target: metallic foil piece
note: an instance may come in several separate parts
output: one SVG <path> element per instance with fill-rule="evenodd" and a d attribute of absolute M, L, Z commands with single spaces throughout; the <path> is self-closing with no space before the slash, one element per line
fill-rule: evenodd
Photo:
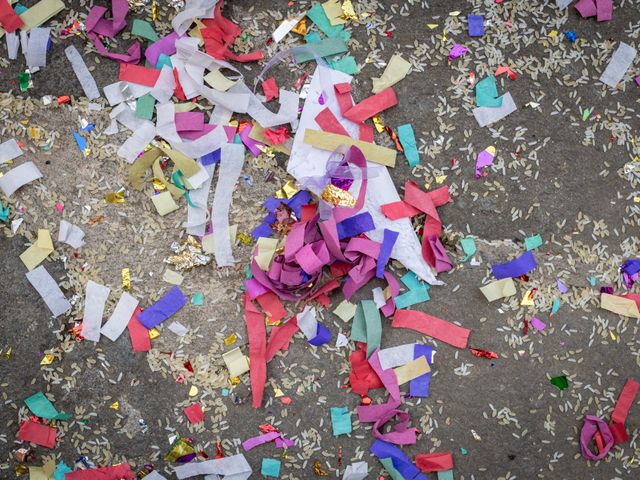
<path fill-rule="evenodd" d="M 321 463 L 319 460 L 315 460 L 313 465 L 314 475 L 323 477 L 328 476 L 328 473 L 321 468 Z"/>
<path fill-rule="evenodd" d="M 299 192 L 299 189 L 296 188 L 293 181 L 288 180 L 283 187 L 275 192 L 274 197 L 280 199 L 288 199 L 292 198 L 295 194 Z"/>
<path fill-rule="evenodd" d="M 276 221 L 270 225 L 273 231 L 281 235 L 285 235 L 288 234 L 292 226 L 297 220 L 294 214 L 292 209 L 282 202 L 275 210 Z"/>
<path fill-rule="evenodd" d="M 243 233 L 238 233 L 237 235 L 237 239 L 241 242 L 240 243 L 246 246 L 252 245 L 251 244 L 252 242 L 251 237 Z"/>
<path fill-rule="evenodd" d="M 307 35 L 306 17 L 304 17 L 292 28 L 291 32 L 292 31 L 303 36 Z"/>
<path fill-rule="evenodd" d="M 233 344 L 236 343 L 237 339 L 237 337 L 235 333 L 232 333 L 232 334 L 225 338 L 224 341 L 225 345 L 228 346 Z"/>
<path fill-rule="evenodd" d="M 164 260 L 167 263 L 173 265 L 180 271 L 186 271 L 196 266 L 203 266 L 209 264 L 212 260 L 211 256 L 205 255 L 203 252 L 202 246 L 198 240 L 192 236 L 188 236 L 187 240 L 181 243 L 177 242 L 173 242 L 170 248 L 175 254 Z"/>
<path fill-rule="evenodd" d="M 375 128 L 378 133 L 382 133 L 383 132 L 385 128 L 381 118 L 379 115 L 374 115 L 372 118 Z"/>
<path fill-rule="evenodd" d="M 6 350 L 5 355 L 6 360 L 10 360 L 12 352 L 12 347 L 10 347 Z"/>
<path fill-rule="evenodd" d="M 48 365 L 52 364 L 55 359 L 54 355 L 50 354 L 45 354 L 43 358 L 40 363 L 40 365 Z"/>
<path fill-rule="evenodd" d="M 110 193 L 104 196 L 105 201 L 109 202 L 107 203 L 121 204 L 125 203 L 125 191 L 121 190 L 121 191 Z"/>
<path fill-rule="evenodd" d="M 121 273 L 122 277 L 122 285 L 123 289 L 129 290 L 131 287 L 130 276 L 130 272 L 129 268 L 123 268 Z"/>
<path fill-rule="evenodd" d="M 153 187 L 156 192 L 159 192 L 165 190 L 166 188 L 165 184 L 160 180 L 159 179 L 154 177 L 152 180 L 153 184 Z"/>
<path fill-rule="evenodd" d="M 324 189 L 320 197 L 325 201 L 335 206 L 350 207 L 354 207 L 356 204 L 356 200 L 354 196 L 349 192 L 341 189 L 329 183 Z"/>
<path fill-rule="evenodd" d="M 120 406 L 118 400 L 110 405 L 110 408 L 116 410 L 116 411 L 119 410 Z"/>
<path fill-rule="evenodd" d="M 103 215 L 99 215 L 97 216 L 89 219 L 87 223 L 90 225 L 92 225 L 98 223 L 104 219 L 104 217 Z"/>
<path fill-rule="evenodd" d="M 396 147 L 396 150 L 404 154 L 404 150 L 398 137 L 398 136 L 389 126 L 385 126 L 384 128 L 394 142 Z"/>
<path fill-rule="evenodd" d="M 160 333 L 155 327 L 149 330 L 149 336 L 150 340 L 153 340 L 159 337 L 160 335 Z"/>
<path fill-rule="evenodd" d="M 356 22 L 359 20 L 357 16 L 351 0 L 344 0 L 343 4 L 342 5 L 342 11 L 343 13 L 341 17 L 346 20 L 352 20 Z"/>
<path fill-rule="evenodd" d="M 157 2 L 154 0 L 152 1 L 151 12 L 152 20 L 155 21 L 159 18 L 158 17 Z"/>
<path fill-rule="evenodd" d="M 191 454 L 196 454 L 194 449 L 186 438 L 178 437 L 173 443 L 169 452 L 164 458 L 165 461 L 175 462 L 179 458 Z"/>

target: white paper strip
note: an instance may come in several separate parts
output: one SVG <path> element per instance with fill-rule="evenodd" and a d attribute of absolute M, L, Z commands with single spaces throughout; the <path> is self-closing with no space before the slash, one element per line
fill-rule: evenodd
<path fill-rule="evenodd" d="M 0 165 L 10 160 L 12 160 L 22 155 L 23 153 L 15 139 L 10 139 L 0 144 Z"/>
<path fill-rule="evenodd" d="M 18 52 L 20 44 L 20 40 L 18 36 L 15 32 L 6 34 L 6 41 L 8 52 L 8 57 L 11 61 L 17 59 Z"/>
<path fill-rule="evenodd" d="M 123 94 L 122 89 L 124 82 L 119 81 L 114 83 L 107 85 L 103 88 L 104 95 L 107 100 L 111 106 L 117 105 L 125 101 L 126 99 Z"/>
<path fill-rule="evenodd" d="M 160 103 L 165 103 L 169 101 L 173 95 L 176 86 L 173 71 L 168 65 L 164 65 L 157 80 L 155 85 L 149 93 Z"/>
<path fill-rule="evenodd" d="M 223 124 L 228 124 L 232 116 L 233 112 L 219 105 L 216 105 L 213 110 L 210 117 L 209 124 L 216 124 L 214 125 Z"/>
<path fill-rule="evenodd" d="M 71 309 L 71 305 L 64 295 L 57 283 L 42 265 L 26 274 L 27 279 L 40 295 L 52 313 L 55 318 Z"/>
<path fill-rule="evenodd" d="M 37 27 L 30 30 L 29 39 L 25 56 L 27 65 L 30 69 L 43 67 L 46 66 L 46 60 L 47 48 L 50 36 L 50 28 L 42 27 Z"/>
<path fill-rule="evenodd" d="M 96 83 L 85 63 L 81 55 L 72 44 L 65 49 L 65 54 L 72 66 L 73 70 L 81 85 L 86 96 L 90 100 L 91 100 L 101 97 Z"/>
<path fill-rule="evenodd" d="M 183 11 L 174 16 L 171 23 L 173 28 L 179 35 L 183 35 L 188 29 L 193 22 L 194 18 L 214 18 L 214 11 L 217 0 L 187 0 Z"/>
<path fill-rule="evenodd" d="M 297 322 L 300 329 L 308 340 L 314 339 L 317 335 L 317 324 L 316 311 L 314 307 L 307 305 L 301 313 L 297 315 Z"/>
<path fill-rule="evenodd" d="M 377 242 L 382 242 L 385 229 L 399 231 L 399 236 L 391 252 L 391 257 L 400 261 L 405 267 L 430 284 L 443 284 L 435 278 L 431 269 L 422 256 L 422 248 L 410 220 L 406 218 L 393 221 L 386 218 L 379 207 L 384 204 L 399 201 L 400 198 L 386 167 L 368 162 L 369 182 L 365 198 L 365 208 L 372 216 L 376 230 L 367 233 L 368 237 Z M 346 119 L 342 119 L 333 88 L 325 88 L 326 97 L 324 106 L 319 104 L 318 99 L 323 92 L 322 83 L 330 84 L 353 81 L 351 76 L 324 66 L 318 66 L 311 80 L 308 97 L 304 105 L 297 132 L 304 132 L 306 128 L 319 129 L 314 119 L 326 106 L 331 110 L 352 137 L 357 138 L 358 126 Z M 323 177 L 326 173 L 326 165 L 333 152 L 319 150 L 303 142 L 304 134 L 297 133 L 294 138 L 291 155 L 286 170 L 299 181 L 307 177 Z M 312 192 L 320 195 L 322 190 Z"/>
<path fill-rule="evenodd" d="M 156 136 L 156 127 L 151 123 L 149 123 L 134 131 L 134 132 L 117 151 L 118 155 L 126 159 L 128 163 L 133 163 L 138 156 L 144 149 Z"/>
<path fill-rule="evenodd" d="M 560 9 L 565 9 L 571 4 L 573 0 L 556 0 L 556 6 Z"/>
<path fill-rule="evenodd" d="M 110 292 L 110 288 L 89 280 L 86 287 L 84 314 L 81 335 L 87 340 L 98 342 L 100 338 L 100 331 L 106 302 Z"/>
<path fill-rule="evenodd" d="M 614 53 L 607 67 L 600 77 L 600 81 L 611 87 L 615 88 L 622 79 L 629 68 L 632 64 L 637 53 L 636 49 L 621 41 L 620 45 Z"/>
<path fill-rule="evenodd" d="M 381 287 L 377 287 L 373 289 L 372 288 L 373 299 L 375 304 L 378 309 L 382 308 L 386 303 L 386 299 L 384 297 L 384 292 Z"/>
<path fill-rule="evenodd" d="M 167 328 L 176 335 L 181 337 L 187 335 L 188 331 L 187 327 L 176 321 L 173 321 Z"/>
<path fill-rule="evenodd" d="M 111 118 L 116 120 L 130 130 L 134 132 L 146 126 L 154 126 L 151 121 L 142 119 L 136 116 L 134 111 L 126 103 L 122 103 L 115 108 L 114 108 L 110 114 Z"/>
<path fill-rule="evenodd" d="M 145 476 L 144 478 L 148 480 L 167 480 L 166 477 L 157 472 L 157 470 L 155 470 Z"/>
<path fill-rule="evenodd" d="M 0 188 L 5 195 L 9 197 L 18 189 L 26 184 L 43 177 L 41 173 L 33 162 L 27 162 L 14 168 L 3 175 L 0 179 Z"/>
<path fill-rule="evenodd" d="M 368 464 L 363 461 L 350 464 L 345 470 L 342 480 L 363 480 L 367 477 L 368 473 Z"/>
<path fill-rule="evenodd" d="M 243 454 L 235 455 L 206 461 L 197 463 L 193 462 L 175 467 L 175 473 L 178 479 L 180 480 L 200 475 L 216 475 L 223 476 L 225 480 L 246 480 L 251 476 L 252 470 L 249 464 Z"/>
<path fill-rule="evenodd" d="M 244 161 L 245 153 L 243 145 L 233 144 L 224 144 L 221 148 L 221 157 L 218 181 L 216 187 L 212 208 L 212 222 L 214 241 L 214 253 L 218 267 L 227 266 L 232 266 L 235 262 L 233 255 L 229 238 L 229 212 L 233 191 L 241 172 Z"/>
<path fill-rule="evenodd" d="M 295 92 L 291 92 L 280 88 L 279 94 L 280 108 L 278 113 L 271 112 L 243 82 L 237 82 L 227 93 L 245 94 L 249 96 L 249 101 L 247 113 L 253 117 L 262 127 L 267 128 L 289 123 L 295 128 L 297 126 L 298 118 L 299 94 Z"/>
<path fill-rule="evenodd" d="M 384 370 L 397 367 L 405 364 L 413 360 L 415 345 L 412 343 L 384 349 L 379 351 L 379 357 L 381 366 Z"/>
<path fill-rule="evenodd" d="M 273 33 L 272 36 L 274 43 L 277 43 L 283 39 L 296 25 L 305 15 L 305 12 L 296 17 L 284 20 L 276 29 Z"/>
<path fill-rule="evenodd" d="M 127 326 L 138 304 L 138 300 L 126 292 L 124 292 L 109 319 L 104 325 L 101 330 L 101 333 L 113 341 L 117 340 Z"/>
<path fill-rule="evenodd" d="M 209 177 L 199 188 L 189 191 L 189 197 L 193 206 L 188 203 L 188 216 L 187 221 L 184 225 L 188 234 L 202 237 L 205 233 L 207 223 L 210 217 L 209 214 L 208 201 L 210 188 L 212 179 L 215 169 L 215 164 L 213 164 L 202 167 L 209 176 Z"/>
<path fill-rule="evenodd" d="M 58 241 L 66 243 L 75 249 L 80 248 L 85 245 L 84 239 L 85 233 L 78 227 L 65 220 L 61 220 L 58 238 Z"/>
<path fill-rule="evenodd" d="M 473 113 L 480 127 L 484 127 L 500 120 L 504 118 L 517 110 L 517 107 L 510 93 L 508 92 L 502 96 L 503 101 L 501 107 L 478 107 L 473 109 Z"/>

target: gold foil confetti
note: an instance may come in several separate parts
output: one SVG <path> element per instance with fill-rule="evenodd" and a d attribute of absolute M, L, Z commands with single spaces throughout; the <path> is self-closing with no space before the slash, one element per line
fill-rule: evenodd
<path fill-rule="evenodd" d="M 335 206 L 350 207 L 354 207 L 356 204 L 356 200 L 350 192 L 341 189 L 337 187 L 332 184 L 328 184 L 324 189 L 320 197 L 327 202 Z"/>
<path fill-rule="evenodd" d="M 97 216 L 89 219 L 87 223 L 90 225 L 92 225 L 98 223 L 104 219 L 104 215 L 99 215 Z"/>
<path fill-rule="evenodd" d="M 319 460 L 315 460 L 313 466 L 314 474 L 317 476 L 322 476 L 320 477 L 328 476 L 328 473 L 321 468 L 321 463 Z"/>
<path fill-rule="evenodd" d="M 171 249 L 175 254 L 166 259 L 164 262 L 175 266 L 177 270 L 184 271 L 188 270 L 196 266 L 201 266 L 209 264 L 211 261 L 211 257 L 204 254 L 201 243 L 194 236 L 188 236 L 186 240 L 181 243 L 177 242 L 172 242 Z"/>
<path fill-rule="evenodd" d="M 289 199 L 295 195 L 299 190 L 297 189 L 292 181 L 287 181 L 283 187 L 275 192 L 274 197 L 280 199 Z"/>
<path fill-rule="evenodd" d="M 10 360 L 12 351 L 12 347 L 10 347 L 6 350 L 5 355 L 6 360 Z"/>
<path fill-rule="evenodd" d="M 120 192 L 116 192 L 110 193 L 104 196 L 105 201 L 109 203 L 116 203 L 120 204 L 125 203 L 125 192 L 123 191 L 118 191 Z"/>
<path fill-rule="evenodd" d="M 307 34 L 306 19 L 304 16 L 292 29 L 291 31 L 292 31 L 303 36 Z"/>
<path fill-rule="evenodd" d="M 232 334 L 225 338 L 224 341 L 225 345 L 228 346 L 233 344 L 236 343 L 237 339 L 237 337 L 235 333 L 232 333 Z"/>
<path fill-rule="evenodd" d="M 40 363 L 40 365 L 48 365 L 52 364 L 55 359 L 54 355 L 50 354 L 45 354 L 43 358 Z"/>
<path fill-rule="evenodd" d="M 152 20 L 155 21 L 156 21 L 158 17 L 157 8 L 157 4 L 156 0 L 152 0 L 151 12 Z"/>
<path fill-rule="evenodd" d="M 609 331 L 611 339 L 616 342 L 617 338 L 613 331 L 611 330 Z"/>
<path fill-rule="evenodd" d="M 119 411 L 120 406 L 118 400 L 110 405 L 110 408 L 117 411 L 118 409 Z"/>
<path fill-rule="evenodd" d="M 160 333 L 155 327 L 149 330 L 149 337 L 152 341 L 160 336 Z"/>
<path fill-rule="evenodd" d="M 237 236 L 237 238 L 240 242 L 241 243 L 246 246 L 250 245 L 252 241 L 251 242 L 251 237 L 243 233 L 238 233 Z"/>
<path fill-rule="evenodd" d="M 230 381 L 233 386 L 235 386 L 239 385 L 241 381 L 239 377 L 230 377 Z"/>
<path fill-rule="evenodd" d="M 130 277 L 130 269 L 128 268 L 123 268 L 121 273 L 122 277 L 122 286 L 123 288 L 128 290 L 131 288 Z"/>
<path fill-rule="evenodd" d="M 166 189 L 166 187 L 164 183 L 160 180 L 158 178 L 154 177 L 152 180 L 154 190 L 157 191 L 162 191 Z"/>
<path fill-rule="evenodd" d="M 343 4 L 342 5 L 342 18 L 346 20 L 352 20 L 356 22 L 358 21 L 358 18 L 351 0 L 344 0 Z"/>
<path fill-rule="evenodd" d="M 177 459 L 186 455 L 195 453 L 194 448 L 190 445 L 186 439 L 179 437 L 174 441 L 168 454 L 164 458 L 165 461 L 170 462 L 175 462 Z"/>
<path fill-rule="evenodd" d="M 380 116 L 376 115 L 375 114 L 372 118 L 375 128 L 378 133 L 382 133 L 384 130 L 384 125 Z"/>
<path fill-rule="evenodd" d="M 437 184 L 441 184 L 446 180 L 447 176 L 448 175 L 443 175 L 441 176 L 437 176 L 436 175 L 435 180 Z"/>

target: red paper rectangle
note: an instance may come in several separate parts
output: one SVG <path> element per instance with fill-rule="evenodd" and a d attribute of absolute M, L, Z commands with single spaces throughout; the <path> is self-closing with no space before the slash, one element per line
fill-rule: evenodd
<path fill-rule="evenodd" d="M 203 422 L 205 417 L 204 418 L 204 413 L 200 404 L 196 402 L 184 408 L 183 412 L 189 421 L 189 422 L 193 424 L 197 424 Z"/>
<path fill-rule="evenodd" d="M 316 215 L 317 209 L 317 204 L 307 204 L 301 206 L 301 221 L 303 222 L 307 222 L 311 220 Z"/>
<path fill-rule="evenodd" d="M 339 93 L 341 94 L 348 93 L 351 91 L 351 84 L 347 82 L 342 82 L 344 83 L 339 83 L 334 85 L 335 90 Z"/>
<path fill-rule="evenodd" d="M 420 311 L 404 310 L 397 310 L 393 316 L 392 327 L 397 328 L 405 328 L 414 330 L 431 337 L 449 344 L 458 348 L 466 348 L 469 336 L 471 331 L 447 321 Z"/>
<path fill-rule="evenodd" d="M 119 80 L 143 85 L 153 87 L 157 81 L 160 74 L 160 70 L 149 68 L 143 66 L 130 64 L 121 62 L 120 65 Z"/>
<path fill-rule="evenodd" d="M 384 215 L 388 218 L 392 220 L 396 220 L 402 218 L 412 217 L 420 213 L 420 210 L 402 201 L 392 203 L 381 205 L 381 210 Z"/>
<path fill-rule="evenodd" d="M 277 99 L 279 96 L 279 90 L 274 77 L 270 77 L 269 79 L 265 80 L 262 84 L 263 91 L 266 97 L 267 102 L 273 99 Z"/>
<path fill-rule="evenodd" d="M 372 143 L 374 139 L 374 134 L 373 127 L 369 125 L 365 124 L 361 124 L 360 126 L 359 124 L 359 140 L 364 141 L 370 143 Z"/>
<path fill-rule="evenodd" d="M 128 329 L 134 353 L 135 352 L 145 352 L 151 350 L 151 343 L 149 335 L 149 330 L 138 320 L 138 316 L 142 311 L 140 307 L 137 306 L 128 324 Z"/>
<path fill-rule="evenodd" d="M 434 472 L 452 470 L 453 468 L 453 458 L 451 452 L 445 452 L 441 453 L 419 454 L 415 457 L 416 466 L 423 472 Z"/>
<path fill-rule="evenodd" d="M 336 97 L 339 108 L 341 115 L 345 116 L 345 113 L 353 107 L 353 102 L 351 96 L 349 92 L 341 93 L 336 90 Z"/>
<path fill-rule="evenodd" d="M 244 305 L 247 333 L 249 341 L 250 373 L 250 377 L 252 396 L 252 408 L 261 408 L 266 380 L 266 332 L 265 323 L 262 315 L 245 294 L 244 301 Z"/>
<path fill-rule="evenodd" d="M 636 396 L 640 388 L 640 383 L 628 378 L 622 391 L 619 396 L 611 416 L 611 421 L 614 423 L 619 423 L 624 424 L 629 411 L 633 404 Z"/>
<path fill-rule="evenodd" d="M 266 348 L 266 361 L 269 362 L 273 359 L 277 352 L 288 349 L 292 337 L 299 329 L 297 322 L 297 318 L 295 316 L 279 327 L 273 327 L 270 334 L 269 341 Z"/>
<path fill-rule="evenodd" d="M 13 9 L 9 3 L 9 0 L 0 0 L 0 25 L 9 33 L 13 33 L 17 29 L 23 26 L 25 24 L 19 16 Z"/>
<path fill-rule="evenodd" d="M 348 132 L 347 132 L 339 121 L 331 111 L 328 107 L 322 110 L 314 119 L 317 124 L 323 131 L 342 135 L 349 136 Z"/>
<path fill-rule="evenodd" d="M 260 306 L 271 321 L 275 322 L 279 321 L 286 316 L 286 312 L 282 304 L 277 296 L 272 292 L 270 291 L 266 293 L 256 298 L 256 299 Z"/>
<path fill-rule="evenodd" d="M 392 87 L 387 87 L 387 88 L 374 95 L 369 97 L 355 105 L 343 114 L 344 116 L 350 120 L 357 123 L 361 123 L 379 113 L 398 104 L 398 100 Z"/>
<path fill-rule="evenodd" d="M 21 423 L 17 436 L 18 440 L 31 442 L 49 448 L 54 448 L 56 443 L 57 431 L 55 428 L 39 423 L 28 420 Z"/>

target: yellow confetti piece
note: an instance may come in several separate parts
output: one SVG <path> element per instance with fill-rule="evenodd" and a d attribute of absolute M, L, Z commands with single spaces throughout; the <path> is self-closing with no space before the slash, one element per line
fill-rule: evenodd
<path fill-rule="evenodd" d="M 266 326 L 278 326 L 282 323 L 281 322 L 280 320 L 274 321 L 268 318 L 270 317 L 265 316 L 265 322 Z"/>
<path fill-rule="evenodd" d="M 640 203 L 640 198 L 639 196 L 635 196 L 633 200 L 634 200 L 635 203 Z"/>
<path fill-rule="evenodd" d="M 354 207 L 356 204 L 356 200 L 354 196 L 349 192 L 333 185 L 334 184 L 329 183 L 323 190 L 321 194 L 321 198 L 325 201 L 335 206 L 350 207 Z"/>
<path fill-rule="evenodd" d="M 384 125 L 380 116 L 376 115 L 372 117 L 373 122 L 377 132 L 381 134 L 384 130 Z"/>
<path fill-rule="evenodd" d="M 243 245 L 247 246 L 251 244 L 251 237 L 243 233 L 239 233 L 237 234 L 237 238 Z"/>
<path fill-rule="evenodd" d="M 436 24 L 427 24 L 427 27 L 432 30 L 438 27 L 440 25 Z"/>
<path fill-rule="evenodd" d="M 120 406 L 118 400 L 110 405 L 110 408 L 114 410 L 119 410 Z"/>
<path fill-rule="evenodd" d="M 235 127 L 237 128 L 239 124 L 237 120 L 230 120 L 228 124 L 230 126 Z"/>
<path fill-rule="evenodd" d="M 343 4 L 342 5 L 342 11 L 343 13 L 342 18 L 349 20 L 358 21 L 358 17 L 357 16 L 351 0 L 344 0 Z"/>
<path fill-rule="evenodd" d="M 48 365 L 52 364 L 55 359 L 54 355 L 50 354 L 45 354 L 43 358 L 40 363 L 40 365 Z"/>
<path fill-rule="evenodd" d="M 230 381 L 233 386 L 237 386 L 241 382 L 239 377 L 230 377 Z"/>
<path fill-rule="evenodd" d="M 552 38 L 557 37 L 558 33 L 556 30 L 553 30 L 547 35 Z"/>
<path fill-rule="evenodd" d="M 276 387 L 274 387 L 274 396 L 277 398 L 284 396 L 284 394 L 280 388 Z"/>
<path fill-rule="evenodd" d="M 196 396 L 198 394 L 199 390 L 196 386 L 191 386 L 190 390 L 189 391 L 189 396 L 192 397 Z"/>
<path fill-rule="evenodd" d="M 291 180 L 288 180 L 282 188 L 283 191 L 286 196 L 287 200 L 293 197 L 299 191 Z"/>
<path fill-rule="evenodd" d="M 534 302 L 532 296 L 532 292 L 531 290 L 527 290 L 524 295 L 522 299 L 521 304 L 523 306 L 534 306 Z"/>
<path fill-rule="evenodd" d="M 130 277 L 130 272 L 129 268 L 123 268 L 121 273 L 122 277 L 122 287 L 127 290 L 131 288 Z"/>
<path fill-rule="evenodd" d="M 160 332 L 155 328 L 153 328 L 149 330 L 149 338 L 152 340 L 157 338 L 160 336 Z"/>
<path fill-rule="evenodd" d="M 152 1 L 151 12 L 152 20 L 155 21 L 157 20 L 158 16 L 157 8 L 157 4 L 155 0 Z"/>
<path fill-rule="evenodd" d="M 616 342 L 617 338 L 613 331 L 611 330 L 609 331 L 611 339 Z"/>
<path fill-rule="evenodd" d="M 9 360 L 11 356 L 12 351 L 12 347 L 9 347 L 5 353 L 5 356 L 6 360 Z"/>
<path fill-rule="evenodd" d="M 166 187 L 164 183 L 160 180 L 159 179 L 154 177 L 152 181 L 154 190 L 158 191 L 162 191 L 166 189 Z"/>
<path fill-rule="evenodd" d="M 224 341 L 225 345 L 229 346 L 230 345 L 234 344 L 237 340 L 237 337 L 235 333 L 232 333 L 232 334 L 225 338 Z"/>
<path fill-rule="evenodd" d="M 305 36 L 307 33 L 306 18 L 303 17 L 292 29 L 291 31 L 292 31 L 300 35 Z"/>
<path fill-rule="evenodd" d="M 437 184 L 441 184 L 446 180 L 447 176 L 448 175 L 445 175 L 441 176 L 436 176 L 435 179 Z"/>

